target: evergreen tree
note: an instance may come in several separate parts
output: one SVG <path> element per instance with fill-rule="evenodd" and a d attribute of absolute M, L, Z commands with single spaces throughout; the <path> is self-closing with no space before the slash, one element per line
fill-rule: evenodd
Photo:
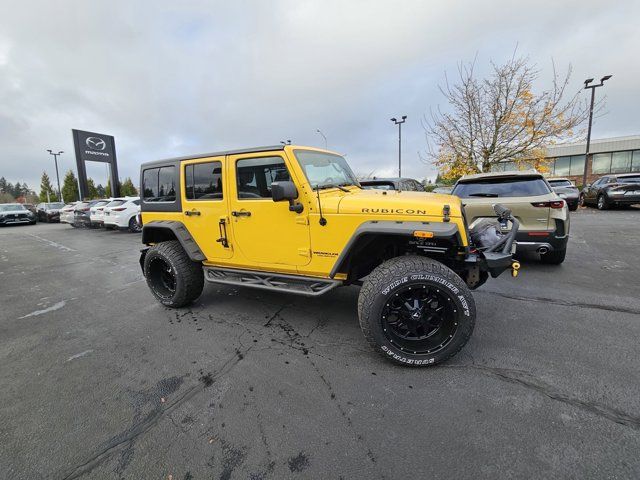
<path fill-rule="evenodd" d="M 59 201 L 57 194 L 52 185 L 49 177 L 47 173 L 43 172 L 41 179 L 40 191 L 39 198 L 40 202 L 52 202 Z"/>
<path fill-rule="evenodd" d="M 121 191 L 121 195 L 126 196 L 137 196 L 138 192 L 133 183 L 130 177 L 127 177 L 123 183 L 122 182 L 120 187 Z"/>
<path fill-rule="evenodd" d="M 109 198 L 112 197 L 110 179 L 107 179 L 107 181 L 105 189 L 105 197 Z"/>
<path fill-rule="evenodd" d="M 21 186 L 20 182 L 16 182 L 16 183 L 12 188 L 11 193 L 15 199 L 21 196 L 22 194 L 22 184 Z"/>
<path fill-rule="evenodd" d="M 96 188 L 98 198 L 108 198 L 108 196 L 106 194 L 105 188 L 102 184 L 98 184 Z"/>
<path fill-rule="evenodd" d="M 89 178 L 87 181 L 88 191 L 88 198 L 86 199 L 94 199 L 99 198 L 97 190 L 93 179 Z"/>
<path fill-rule="evenodd" d="M 11 193 L 9 192 L 8 191 L 8 183 L 5 177 L 0 177 L 0 193 Z"/>
<path fill-rule="evenodd" d="M 65 176 L 62 188 L 62 195 L 65 202 L 71 202 L 79 200 L 78 184 L 75 175 L 72 170 L 69 170 Z"/>

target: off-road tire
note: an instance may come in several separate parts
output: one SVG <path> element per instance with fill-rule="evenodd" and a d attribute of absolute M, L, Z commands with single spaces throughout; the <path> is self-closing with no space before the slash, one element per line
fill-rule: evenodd
<path fill-rule="evenodd" d="M 610 205 L 605 195 L 603 194 L 599 194 L 597 198 L 597 206 L 598 210 L 606 210 L 610 208 Z"/>
<path fill-rule="evenodd" d="M 151 247 L 146 254 L 144 262 L 144 273 L 149 287 L 156 298 L 165 306 L 175 308 L 183 307 L 190 304 L 201 295 L 204 284 L 204 276 L 201 264 L 191 260 L 178 241 L 166 241 Z M 160 265 L 167 265 L 175 281 L 175 288 L 171 292 L 159 279 L 154 266 L 156 262 Z"/>
<path fill-rule="evenodd" d="M 476 312 L 475 302 L 471 293 L 464 281 L 453 271 L 441 263 L 429 258 L 418 256 L 402 256 L 386 261 L 375 269 L 364 281 L 358 300 L 358 310 L 360 325 L 366 339 L 375 351 L 393 362 L 406 366 L 429 366 L 443 362 L 457 354 L 469 340 L 474 328 Z M 432 353 L 421 353 L 415 354 L 394 344 L 383 329 L 383 313 L 385 306 L 395 294 L 415 285 L 418 289 L 425 285 L 431 288 L 437 288 L 450 297 L 452 311 L 457 312 L 450 317 L 456 326 L 451 338 L 443 348 Z"/>
<path fill-rule="evenodd" d="M 566 247 L 565 249 L 552 251 L 547 253 L 540 256 L 541 263 L 555 265 L 559 265 L 563 263 L 565 259 L 566 255 Z"/>

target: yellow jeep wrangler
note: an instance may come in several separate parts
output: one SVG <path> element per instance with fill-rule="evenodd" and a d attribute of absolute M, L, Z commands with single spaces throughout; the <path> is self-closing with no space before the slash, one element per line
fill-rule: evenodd
<path fill-rule="evenodd" d="M 478 232 L 468 232 L 460 200 L 455 196 L 409 191 L 363 190 L 344 158 L 336 153 L 309 147 L 282 145 L 196 155 L 142 164 L 141 171 L 141 215 L 143 248 L 140 262 L 150 290 L 163 305 L 176 308 L 190 304 L 202 294 L 204 281 L 317 296 L 343 285 L 361 285 L 357 311 L 364 335 L 376 351 L 395 362 L 416 366 L 437 364 L 455 355 L 467 342 L 473 330 L 476 312 L 471 290 L 508 269 L 517 274 L 518 263 L 511 261 L 518 224 L 506 208 L 495 206 L 498 219 L 513 223 L 509 234 L 503 234 L 497 221 Z"/>

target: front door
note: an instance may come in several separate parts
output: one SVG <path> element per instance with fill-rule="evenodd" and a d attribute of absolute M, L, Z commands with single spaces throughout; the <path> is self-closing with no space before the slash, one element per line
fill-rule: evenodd
<path fill-rule="evenodd" d="M 195 239 L 208 260 L 218 258 L 230 258 L 232 254 L 232 249 L 224 244 L 226 224 L 220 225 L 221 220 L 226 222 L 227 209 L 225 200 L 228 193 L 224 190 L 223 167 L 223 158 L 216 159 L 199 159 L 195 161 L 183 162 L 181 176 L 183 180 L 182 196 L 184 224 Z"/>
<path fill-rule="evenodd" d="M 229 198 L 231 226 L 233 231 L 234 245 L 249 263 L 270 264 L 279 264 L 285 266 L 301 266 L 310 263 L 310 239 L 306 211 L 301 214 L 289 211 L 289 202 L 273 202 L 271 195 L 271 183 L 275 181 L 286 181 L 292 179 L 284 157 L 273 153 L 246 154 L 227 157 L 229 162 L 228 169 L 232 191 Z"/>

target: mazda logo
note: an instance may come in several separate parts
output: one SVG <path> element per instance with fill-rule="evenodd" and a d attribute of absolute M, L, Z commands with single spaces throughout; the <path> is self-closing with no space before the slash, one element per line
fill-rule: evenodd
<path fill-rule="evenodd" d="M 101 151 L 106 149 L 106 144 L 104 140 L 100 138 L 96 137 L 88 137 L 85 142 L 88 148 L 92 149 L 93 150 L 97 150 Z"/>

